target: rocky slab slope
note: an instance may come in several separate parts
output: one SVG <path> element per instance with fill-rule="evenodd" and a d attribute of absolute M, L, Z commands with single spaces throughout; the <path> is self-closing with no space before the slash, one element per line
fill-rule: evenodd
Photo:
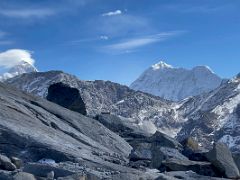
<path fill-rule="evenodd" d="M 24 93 L 19 92 L 0 83 L 0 147 L 1 153 L 5 154 L 8 156 L 16 156 L 26 162 L 38 162 L 45 158 L 49 164 L 54 163 L 59 163 L 69 161 L 79 163 L 90 171 L 96 171 L 98 176 L 105 177 L 108 171 L 111 175 L 111 172 L 138 173 L 135 171 L 124 166 L 128 163 L 127 159 L 132 147 L 124 140 L 117 135 L 106 128 L 101 124 L 94 120 L 81 115 L 72 111 L 66 109 L 40 98 L 35 97 Z"/>

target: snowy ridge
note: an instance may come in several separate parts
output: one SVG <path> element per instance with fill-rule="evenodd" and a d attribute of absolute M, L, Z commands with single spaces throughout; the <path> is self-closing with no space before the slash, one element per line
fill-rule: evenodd
<path fill-rule="evenodd" d="M 167 99 L 171 100 L 176 101 L 182 100 L 190 96 L 195 96 L 203 93 L 208 92 L 218 87 L 222 83 L 222 79 L 215 74 L 208 66 L 199 66 L 192 68 L 194 69 L 189 70 L 182 68 L 175 68 L 161 61 L 154 65 L 149 68 L 135 81 L 130 85 L 130 88 L 141 91 L 149 93 Z"/>
<path fill-rule="evenodd" d="M 197 139 L 206 147 L 211 147 L 212 143 L 216 141 L 220 141 L 226 143 L 234 151 L 240 148 L 240 98 L 240 79 L 234 79 L 224 83 L 218 88 L 214 90 L 209 93 L 198 96 L 194 98 L 189 98 L 181 107 L 184 112 L 187 119 L 186 124 L 182 128 L 178 135 L 178 139 L 182 139 L 187 136 L 191 135 Z"/>
<path fill-rule="evenodd" d="M 12 78 L 19 75 L 26 73 L 34 72 L 38 72 L 38 70 L 32 65 L 27 62 L 23 61 L 21 62 L 17 65 L 9 69 L 8 72 L 6 72 L 1 75 L 0 76 L 0 81 L 4 81 L 10 78 Z"/>

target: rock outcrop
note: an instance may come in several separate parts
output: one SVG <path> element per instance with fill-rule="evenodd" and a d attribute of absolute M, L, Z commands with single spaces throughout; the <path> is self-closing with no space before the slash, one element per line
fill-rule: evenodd
<path fill-rule="evenodd" d="M 3 155 L 0 155 L 0 169 L 11 171 L 13 171 L 17 169 L 15 165 L 13 164 L 9 158 Z"/>
<path fill-rule="evenodd" d="M 234 178 L 232 179 L 240 178 L 239 173 L 239 171 L 232 157 L 232 155 L 228 148 L 225 144 L 219 143 L 215 143 L 213 149 L 207 153 L 206 154 L 207 159 L 222 173 L 228 178 Z"/>
<path fill-rule="evenodd" d="M 75 88 L 72 88 L 65 84 L 61 83 L 55 83 L 57 84 L 52 84 L 48 89 L 48 94 L 46 98 L 48 100 L 66 108 L 79 113 L 86 115 L 86 108 L 84 103 L 81 97 L 79 90 Z"/>

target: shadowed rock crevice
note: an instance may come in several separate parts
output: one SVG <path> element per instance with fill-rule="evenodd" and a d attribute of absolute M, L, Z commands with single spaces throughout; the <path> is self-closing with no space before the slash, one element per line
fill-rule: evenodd
<path fill-rule="evenodd" d="M 85 105 L 81 97 L 78 89 L 69 87 L 69 86 L 62 83 L 55 83 L 57 84 L 53 84 L 48 88 L 48 92 L 47 99 L 48 100 L 73 111 L 78 112 L 84 115 L 86 115 L 87 114 Z"/>

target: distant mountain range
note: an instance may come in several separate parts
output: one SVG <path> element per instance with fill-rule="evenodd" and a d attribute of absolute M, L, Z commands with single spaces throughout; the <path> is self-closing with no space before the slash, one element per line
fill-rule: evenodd
<path fill-rule="evenodd" d="M 147 69 L 139 78 L 130 85 L 130 88 L 152 94 L 170 100 L 177 101 L 182 100 L 188 97 L 197 95 L 208 92 L 218 87 L 222 83 L 222 79 L 214 73 L 209 67 L 205 66 L 197 66 L 190 70 L 182 68 L 176 68 L 161 61 Z"/>
<path fill-rule="evenodd" d="M 36 68 L 24 62 L 9 70 L 8 75 L 3 75 L 0 84 L 0 145 L 1 149 L 0 156 L 1 171 L 0 179 L 4 179 L 19 175 L 25 180 L 24 176 L 48 177 L 50 172 L 51 177 L 64 177 L 71 174 L 70 179 L 83 179 L 75 173 L 83 172 L 87 177 L 91 176 L 103 179 L 157 179 L 210 179 L 210 177 L 224 177 L 236 179 L 239 177 L 240 161 L 240 78 L 239 74 L 230 80 L 223 80 L 216 75 L 206 66 L 199 66 L 189 70 L 181 68 L 175 68 L 163 62 L 154 65 L 144 72 L 142 76 L 129 87 L 112 82 L 99 80 L 93 81 L 83 81 L 72 75 L 60 71 L 38 72 Z M 17 166 L 21 167 L 17 162 L 23 160 L 23 168 L 17 170 Z M 8 170 L 16 172 L 10 174 Z M 154 95 L 156 92 L 159 96 Z"/>
<path fill-rule="evenodd" d="M 78 89 L 85 104 L 88 116 L 93 117 L 103 112 L 107 112 L 127 118 L 133 124 L 139 128 L 145 130 L 149 133 L 154 133 L 157 129 L 171 136 L 179 139 L 183 139 L 188 136 L 192 136 L 199 141 L 202 146 L 210 148 L 214 141 L 221 141 L 227 143 L 233 150 L 240 149 L 240 135 L 237 130 L 240 126 L 239 119 L 240 115 L 239 111 L 240 103 L 240 81 L 238 76 L 228 81 L 224 81 L 216 75 L 207 67 L 197 67 L 192 70 L 187 70 L 180 68 L 176 69 L 162 62 L 150 68 L 152 73 L 154 67 L 163 77 L 166 72 L 167 77 L 171 77 L 169 81 L 165 81 L 160 87 L 166 90 L 167 88 L 174 87 L 172 84 L 177 84 L 174 92 L 185 92 L 181 89 L 191 88 L 187 92 L 194 92 L 194 89 L 199 89 L 198 94 L 204 89 L 207 91 L 195 96 L 192 95 L 189 97 L 185 94 L 184 100 L 177 102 L 166 100 L 160 97 L 139 91 L 136 91 L 122 85 L 108 81 L 86 81 L 80 80 L 76 77 L 60 71 L 39 72 L 27 73 L 7 80 L 4 82 L 27 92 L 41 97 L 46 98 L 48 91 L 48 87 L 52 84 L 61 82 L 70 86 Z M 177 77 L 183 74 L 186 79 Z M 210 84 L 212 88 L 205 88 Z M 160 76 L 160 79 L 168 79 Z M 185 83 L 190 84 L 185 87 Z M 173 72 L 173 76 L 169 75 Z M 150 79 L 150 74 L 147 73 Z M 196 88 L 201 86 L 203 88 Z"/>

